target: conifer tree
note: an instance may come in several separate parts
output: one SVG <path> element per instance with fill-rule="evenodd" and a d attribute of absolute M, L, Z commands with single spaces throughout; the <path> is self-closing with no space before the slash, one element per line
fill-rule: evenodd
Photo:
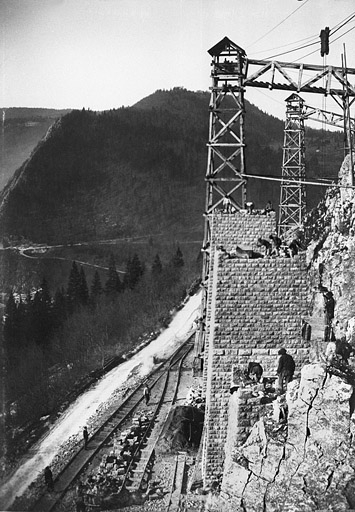
<path fill-rule="evenodd" d="M 96 270 L 94 276 L 91 287 L 91 291 L 90 296 L 91 302 L 95 304 L 100 296 L 102 295 L 103 291 L 103 290 L 100 277 L 98 270 Z"/>
<path fill-rule="evenodd" d="M 105 284 L 105 290 L 106 294 L 110 295 L 114 295 L 119 292 L 122 291 L 122 284 L 119 277 L 118 273 L 116 269 L 115 259 L 113 255 L 111 253 L 108 272 L 108 278 Z"/>
<path fill-rule="evenodd" d="M 57 290 L 54 297 L 53 308 L 53 324 L 55 328 L 60 327 L 67 318 L 67 305 L 66 296 L 65 292 L 63 288 Z"/>
<path fill-rule="evenodd" d="M 134 254 L 132 258 L 130 257 L 127 262 L 126 269 L 126 273 L 124 279 L 125 288 L 126 286 L 130 289 L 134 289 L 138 283 L 142 276 L 144 272 L 144 268 L 139 259 L 137 254 Z"/>
<path fill-rule="evenodd" d="M 157 254 L 153 262 L 151 271 L 154 276 L 158 275 L 162 273 L 162 264 L 160 259 L 159 254 Z"/>
<path fill-rule="evenodd" d="M 52 302 L 47 281 L 44 277 L 41 283 L 40 288 L 38 291 L 40 295 L 41 301 L 45 310 L 46 308 L 50 313 L 52 306 Z"/>
<path fill-rule="evenodd" d="M 82 266 L 80 268 L 80 295 L 79 299 L 81 304 L 83 305 L 87 305 L 89 300 L 89 295 L 85 272 Z"/>
<path fill-rule="evenodd" d="M 51 334 L 53 330 L 54 325 L 52 311 L 52 302 L 48 287 L 47 281 L 44 278 L 40 287 L 35 294 L 31 303 L 31 319 L 33 340 L 39 345 L 43 347 L 47 346 Z"/>
<path fill-rule="evenodd" d="M 173 266 L 176 268 L 181 268 L 183 265 L 184 267 L 184 261 L 182 252 L 179 246 L 178 247 L 176 253 L 173 257 L 172 262 Z"/>
<path fill-rule="evenodd" d="M 81 288 L 82 284 L 79 270 L 75 261 L 73 262 L 69 277 L 67 291 L 68 304 L 70 312 L 71 312 L 80 304 L 81 300 L 80 301 L 81 293 Z"/>

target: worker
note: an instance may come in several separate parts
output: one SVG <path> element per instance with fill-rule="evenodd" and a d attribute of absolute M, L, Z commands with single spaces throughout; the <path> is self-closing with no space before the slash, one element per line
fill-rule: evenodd
<path fill-rule="evenodd" d="M 335 352 L 339 357 L 342 363 L 343 363 L 348 366 L 348 360 L 353 352 L 354 352 L 354 350 L 350 344 L 346 341 L 346 337 L 344 335 L 340 340 L 336 340 L 335 344 L 336 346 Z"/>
<path fill-rule="evenodd" d="M 145 399 L 146 405 L 150 404 L 149 403 L 150 397 L 150 390 L 148 386 L 149 385 L 145 385 L 143 392 L 143 396 Z"/>
<path fill-rule="evenodd" d="M 273 205 L 271 201 L 269 200 L 266 205 L 264 210 L 266 215 L 268 215 L 272 212 L 275 211 L 273 207 Z"/>
<path fill-rule="evenodd" d="M 299 250 L 303 249 L 302 245 L 298 239 L 294 239 L 289 243 L 288 248 L 288 254 L 290 258 L 292 258 L 296 255 L 298 254 Z"/>
<path fill-rule="evenodd" d="M 88 431 L 86 426 L 84 426 L 83 433 L 84 445 L 84 449 L 87 450 L 88 440 L 89 436 Z"/>
<path fill-rule="evenodd" d="M 247 209 L 247 213 L 252 215 L 254 207 L 255 206 L 253 202 L 249 201 L 250 202 L 246 202 L 245 205 Z"/>
<path fill-rule="evenodd" d="M 228 195 L 227 195 L 223 197 L 223 202 L 222 200 L 223 208 L 223 212 L 226 213 L 231 213 L 231 201 Z"/>
<path fill-rule="evenodd" d="M 274 234 L 270 234 L 269 239 L 271 240 L 272 246 L 271 252 L 270 255 L 273 256 L 273 255 L 278 256 L 280 255 L 280 251 L 282 243 L 282 240 Z"/>
<path fill-rule="evenodd" d="M 326 291 L 323 295 L 324 299 L 324 320 L 325 326 L 324 337 L 324 341 L 329 341 L 332 328 L 332 321 L 334 318 L 335 301 L 333 295 L 334 294 L 330 291 Z"/>
<path fill-rule="evenodd" d="M 49 466 L 48 465 L 45 469 L 44 474 L 45 482 L 49 491 L 53 491 L 54 487 L 53 476 L 52 472 Z"/>
<path fill-rule="evenodd" d="M 246 369 L 246 377 L 257 382 L 260 382 L 263 373 L 263 369 L 260 363 L 254 362 L 249 362 L 248 367 L 247 371 Z"/>
<path fill-rule="evenodd" d="M 257 242 L 257 246 L 259 247 L 263 247 L 265 252 L 264 253 L 265 256 L 270 256 L 271 254 L 272 245 L 271 244 L 269 241 L 262 238 L 258 238 Z"/>
<path fill-rule="evenodd" d="M 278 352 L 280 356 L 278 364 L 277 372 L 278 376 L 278 388 L 282 393 L 287 387 L 288 383 L 292 381 L 295 369 L 295 362 L 292 356 L 288 354 L 285 348 L 281 348 Z"/>

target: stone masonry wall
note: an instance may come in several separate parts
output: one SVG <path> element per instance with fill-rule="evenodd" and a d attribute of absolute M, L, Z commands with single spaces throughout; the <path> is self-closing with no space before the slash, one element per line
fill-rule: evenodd
<path fill-rule="evenodd" d="M 260 252 L 256 245 L 258 237 L 269 239 L 269 235 L 275 232 L 276 228 L 276 215 L 273 211 L 268 215 L 240 213 L 227 214 L 222 212 L 217 211 L 213 214 L 212 221 L 212 246 L 221 245 L 228 251 L 237 245 L 241 246 L 244 248 L 250 248 Z"/>
<path fill-rule="evenodd" d="M 262 403 L 259 396 L 254 396 L 251 385 L 245 388 L 240 388 L 229 397 L 229 403 L 228 424 L 234 427 L 228 429 L 225 447 L 224 448 L 224 456 L 237 445 L 242 444 L 247 438 L 252 428 L 258 420 L 266 415 L 267 407 L 266 405 Z"/>
<path fill-rule="evenodd" d="M 211 241 L 210 276 L 213 272 L 214 252 L 217 246 L 222 245 L 225 250 L 229 252 L 237 245 L 242 247 L 260 251 L 256 246 L 258 238 L 263 238 L 268 239 L 269 235 L 276 231 L 276 215 L 273 211 L 270 215 L 251 215 L 239 212 L 231 214 L 227 214 L 216 210 L 211 217 L 210 221 L 212 234 Z M 208 285 L 206 323 L 205 352 L 205 358 L 208 354 L 209 327 L 211 320 L 211 301 L 213 284 L 210 278 Z M 204 389 L 206 389 L 208 366 L 205 359 L 204 368 Z"/>
<path fill-rule="evenodd" d="M 233 369 L 236 365 L 246 365 L 250 361 L 257 361 L 261 363 L 266 373 L 276 373 L 279 348 L 284 347 L 294 356 L 299 371 L 302 364 L 308 362 L 309 344 L 303 340 L 301 335 L 302 319 L 308 316 L 311 296 L 306 267 L 305 253 L 292 258 L 228 259 L 223 255 L 214 251 L 213 270 L 210 274 L 209 293 L 207 313 L 207 342 L 205 351 L 206 383 L 206 434 L 204 440 L 204 448 L 203 471 L 205 484 L 210 483 L 223 470 L 224 450 L 228 427 L 228 406 Z M 227 223 L 223 217 L 220 222 L 214 222 L 213 241 L 218 240 L 227 248 L 231 238 L 236 236 L 231 226 L 235 228 L 237 223 Z M 236 428 L 251 427 L 250 418 L 244 418 L 249 424 L 232 426 Z M 251 222 L 254 216 L 248 216 L 247 222 Z M 269 225 L 264 228 L 269 232 Z"/>

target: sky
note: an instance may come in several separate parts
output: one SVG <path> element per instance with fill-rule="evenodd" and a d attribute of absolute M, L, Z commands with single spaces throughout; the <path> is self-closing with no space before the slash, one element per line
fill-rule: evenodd
<path fill-rule="evenodd" d="M 355 17 L 332 36 L 332 31 L 355 11 L 355 0 L 0 0 L 1 46 L 0 75 L 0 107 L 88 108 L 98 110 L 129 106 L 160 89 L 183 87 L 193 91 L 206 90 L 211 86 L 209 49 L 226 36 L 245 50 L 248 58 L 267 59 L 276 54 L 319 40 L 319 32 L 328 25 L 331 29 L 330 50 L 325 63 L 340 66 L 345 42 L 348 67 L 355 67 Z M 286 92 L 247 89 L 245 97 L 264 111 L 284 119 Z M 319 44 L 277 57 L 278 60 L 322 64 Z M 335 111 L 332 100 L 314 94 L 304 98 L 308 104 Z"/>

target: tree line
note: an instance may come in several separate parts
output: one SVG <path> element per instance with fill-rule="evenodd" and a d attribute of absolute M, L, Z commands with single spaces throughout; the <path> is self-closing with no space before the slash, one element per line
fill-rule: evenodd
<path fill-rule="evenodd" d="M 44 277 L 37 291 L 29 291 L 26 295 L 10 292 L 6 305 L 3 325 L 6 353 L 10 364 L 21 357 L 21 349 L 35 343 L 44 351 L 48 349 L 53 333 L 62 326 L 64 322 L 80 308 L 95 308 L 100 300 L 104 299 L 113 301 L 126 290 L 134 290 L 137 286 L 145 272 L 145 265 L 140 260 L 137 254 L 128 258 L 122 280 L 117 270 L 114 256 L 110 255 L 106 281 L 102 283 L 99 271 L 95 271 L 90 287 L 88 284 L 84 268 L 73 261 L 66 288 L 57 289 L 52 298 L 47 281 Z M 156 278 L 162 273 L 163 269 L 159 254 L 157 254 L 152 264 L 151 271 L 151 276 Z M 184 264 L 183 255 L 179 246 L 171 261 L 172 268 L 181 268 Z"/>

